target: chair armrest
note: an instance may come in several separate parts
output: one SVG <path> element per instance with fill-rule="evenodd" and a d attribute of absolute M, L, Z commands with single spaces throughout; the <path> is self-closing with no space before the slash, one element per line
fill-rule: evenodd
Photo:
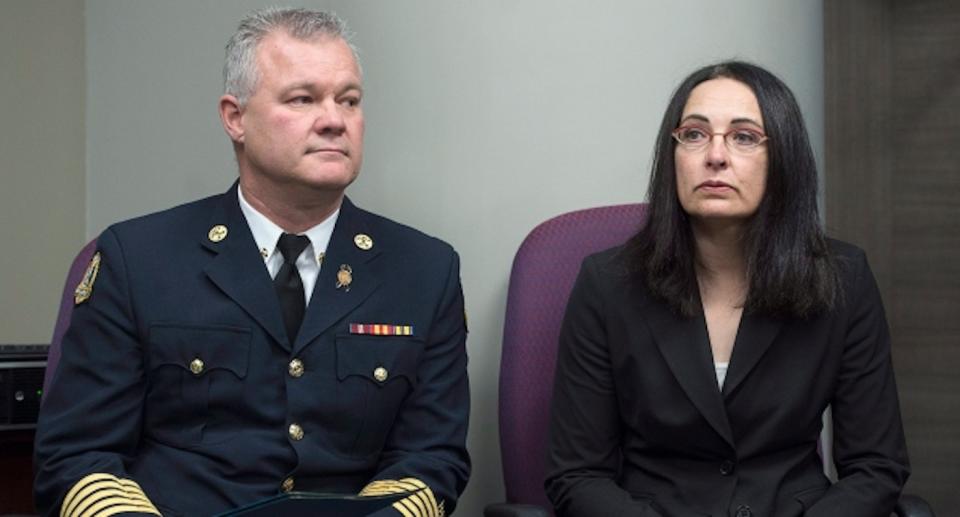
<path fill-rule="evenodd" d="M 899 517 L 935 517 L 934 513 L 931 507 L 925 500 L 918 496 L 910 494 L 903 494 L 900 498 L 895 508 L 895 515 Z"/>
<path fill-rule="evenodd" d="M 536 505 L 522 504 L 497 503 L 487 505 L 484 509 L 484 517 L 551 517 L 551 513 L 545 509 Z"/>

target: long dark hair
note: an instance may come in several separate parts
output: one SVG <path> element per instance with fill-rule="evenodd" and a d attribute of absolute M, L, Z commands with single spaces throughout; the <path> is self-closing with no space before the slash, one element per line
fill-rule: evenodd
<path fill-rule="evenodd" d="M 649 207 L 647 224 L 625 245 L 624 253 L 633 274 L 657 297 L 665 301 L 682 315 L 693 316 L 701 311 L 695 266 L 696 250 L 689 219 L 678 199 L 675 170 L 675 141 L 670 134 L 677 126 L 691 91 L 702 82 L 717 78 L 729 78 L 743 83 L 753 91 L 760 107 L 767 137 L 768 163 L 766 187 L 756 214 L 747 223 L 743 244 L 749 286 L 744 312 L 803 318 L 833 307 L 840 295 L 838 268 L 829 252 L 817 208 L 817 170 L 799 107 L 789 88 L 771 73 L 755 65 L 737 61 L 727 61 L 699 69 L 686 78 L 675 91 L 664 115 L 657 139 L 647 197 Z"/>

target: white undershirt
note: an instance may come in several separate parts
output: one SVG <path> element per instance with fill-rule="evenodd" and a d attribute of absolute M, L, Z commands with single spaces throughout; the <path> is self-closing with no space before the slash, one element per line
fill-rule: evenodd
<path fill-rule="evenodd" d="M 296 263 L 303 284 L 306 304 L 308 305 L 321 268 L 323 257 L 327 248 L 340 211 L 339 207 L 335 212 L 320 223 L 300 234 L 308 237 L 310 243 L 299 256 Z M 271 278 L 275 277 L 283 263 L 283 256 L 276 247 L 277 241 L 284 230 L 271 221 L 247 202 L 238 185 L 238 196 L 241 209 L 262 256 L 266 267 Z"/>
<path fill-rule="evenodd" d="M 725 379 L 729 365 L 729 362 L 715 362 L 715 367 L 718 384 L 721 389 L 722 389 Z"/>

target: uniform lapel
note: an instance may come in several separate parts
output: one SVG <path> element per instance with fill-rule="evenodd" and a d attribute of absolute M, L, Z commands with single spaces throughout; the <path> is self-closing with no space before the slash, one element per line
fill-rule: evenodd
<path fill-rule="evenodd" d="M 702 315 L 691 318 L 683 317 L 675 313 L 662 304 L 655 303 L 648 306 L 649 314 L 647 321 L 659 349 L 675 377 L 695 406 L 720 436 L 733 446 L 732 432 L 718 385 L 704 319 Z"/>
<path fill-rule="evenodd" d="M 240 208 L 237 196 L 237 183 L 222 197 L 222 202 L 201 237 L 202 245 L 213 252 L 215 256 L 203 271 L 222 291 L 239 305 L 271 335 L 282 347 L 289 349 L 278 300 L 266 267 Z M 226 227 L 226 236 L 221 240 L 212 239 L 208 231 L 218 225 Z"/>
<path fill-rule="evenodd" d="M 723 388 L 724 397 L 733 392 L 753 369 L 770 346 L 782 327 L 782 322 L 771 317 L 753 314 L 751 315 L 743 314 L 737 334 L 728 371 Z"/>
<path fill-rule="evenodd" d="M 293 351 L 297 353 L 368 298 L 379 287 L 380 279 L 372 265 L 373 260 L 383 251 L 374 229 L 369 226 L 366 214 L 355 207 L 348 199 L 344 198 L 340 213 L 324 258 L 320 272 L 298 336 Z M 349 286 L 338 286 L 338 274 L 342 266 L 351 270 Z M 359 233 L 372 238 L 372 246 L 368 249 L 362 249 L 354 240 Z"/>

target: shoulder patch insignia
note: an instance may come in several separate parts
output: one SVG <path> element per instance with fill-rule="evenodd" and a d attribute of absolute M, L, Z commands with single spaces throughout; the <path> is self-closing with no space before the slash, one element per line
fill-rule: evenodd
<path fill-rule="evenodd" d="M 91 296 L 93 287 L 100 268 L 101 258 L 100 252 L 96 252 L 93 256 L 80 282 L 77 286 L 74 293 L 75 306 L 85 302 Z"/>

